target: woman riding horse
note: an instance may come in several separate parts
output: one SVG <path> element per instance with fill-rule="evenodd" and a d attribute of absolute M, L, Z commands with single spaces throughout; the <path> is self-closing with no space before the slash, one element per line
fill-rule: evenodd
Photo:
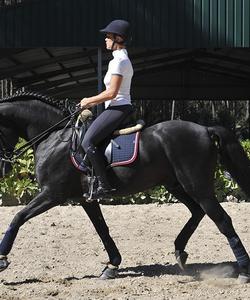
<path fill-rule="evenodd" d="M 239 278 L 241 282 L 250 282 L 250 260 L 247 252 L 234 228 L 230 217 L 218 201 L 214 189 L 214 176 L 219 157 L 221 163 L 247 194 L 250 197 L 250 161 L 242 147 L 233 134 L 221 127 L 206 127 L 194 123 L 178 120 L 159 123 L 144 129 L 141 133 L 139 144 L 139 158 L 130 165 L 116 167 L 108 170 L 108 177 L 111 183 L 118 188 L 115 194 L 123 195 L 134 194 L 158 185 L 162 185 L 187 207 L 191 213 L 190 219 L 186 223 L 175 240 L 175 253 L 179 266 L 183 269 L 186 263 L 187 257 L 185 250 L 188 242 L 205 215 L 209 216 L 221 232 L 227 239 L 237 261 L 239 269 Z M 108 254 L 109 264 L 102 273 L 101 278 L 114 278 L 121 263 L 122 258 L 116 245 L 110 234 L 109 229 L 103 217 L 98 201 L 87 202 L 82 200 L 82 194 L 87 191 L 87 187 L 81 186 L 81 175 L 87 180 L 86 175 L 75 169 L 69 158 L 70 154 L 70 145 L 69 140 L 72 134 L 72 128 L 60 127 L 45 136 L 40 134 L 54 127 L 55 123 L 63 121 L 65 114 L 64 110 L 53 102 L 33 94 L 21 93 L 0 101 L 0 160 L 3 164 L 0 169 L 0 179 L 8 172 L 7 165 L 15 161 L 18 154 L 14 149 L 19 137 L 25 138 L 29 143 L 35 140 L 34 150 L 36 166 L 35 172 L 40 191 L 30 202 L 15 215 L 0 242 L 0 271 L 5 270 L 9 265 L 7 256 L 9 255 L 20 228 L 29 220 L 68 200 L 81 201 L 83 207 L 93 224 Z"/>
<path fill-rule="evenodd" d="M 106 90 L 95 96 L 81 99 L 81 107 L 88 108 L 105 102 L 105 109 L 94 121 L 89 128 L 83 139 L 82 145 L 85 152 L 94 169 L 98 182 L 98 187 L 91 197 L 92 199 L 101 197 L 114 191 L 109 182 L 106 174 L 105 163 L 103 155 L 99 150 L 98 147 L 100 143 L 113 133 L 113 132 L 132 111 L 130 91 L 131 81 L 133 74 L 133 68 L 126 49 L 126 42 L 129 37 L 129 23 L 124 20 L 114 20 L 103 29 L 100 31 L 106 34 L 106 48 L 113 51 L 113 58 L 109 63 L 107 72 L 104 79 Z"/>

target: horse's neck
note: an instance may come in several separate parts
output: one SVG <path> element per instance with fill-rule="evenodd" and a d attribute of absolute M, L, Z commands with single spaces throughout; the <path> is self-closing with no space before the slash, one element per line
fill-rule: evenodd
<path fill-rule="evenodd" d="M 4 113 L 9 122 L 13 123 L 15 125 L 20 137 L 22 137 L 27 140 L 32 138 L 55 124 L 60 121 L 63 117 L 63 113 L 59 108 L 53 107 L 48 104 L 35 100 L 29 101 L 18 101 L 11 103 L 6 103 L 7 106 Z"/>

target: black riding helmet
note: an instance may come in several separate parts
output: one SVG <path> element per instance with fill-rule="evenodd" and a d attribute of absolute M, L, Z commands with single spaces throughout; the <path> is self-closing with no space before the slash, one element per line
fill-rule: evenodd
<path fill-rule="evenodd" d="M 130 34 L 130 23 L 124 20 L 113 20 L 112 22 L 108 24 L 105 28 L 101 29 L 100 32 L 105 33 L 112 33 L 112 34 L 121 36 L 123 38 L 124 42 L 129 40 Z"/>

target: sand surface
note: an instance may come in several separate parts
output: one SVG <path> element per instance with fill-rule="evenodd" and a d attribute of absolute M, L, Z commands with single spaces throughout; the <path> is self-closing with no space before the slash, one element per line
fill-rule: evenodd
<path fill-rule="evenodd" d="M 234 258 L 225 238 L 219 232 L 211 220 L 205 217 L 189 242 L 186 250 L 189 254 L 186 272 L 181 272 L 175 261 L 174 252 L 174 240 L 190 215 L 188 211 L 182 204 L 162 205 L 151 204 L 147 205 L 101 206 L 111 233 L 123 257 L 118 279 L 103 281 L 98 278 L 103 268 L 102 262 L 108 259 L 101 242 L 83 209 L 77 206 L 57 207 L 27 222 L 20 230 L 12 251 L 9 256 L 11 263 L 8 269 L 0 273 L 0 299 L 75 299 L 180 299 L 250 299 L 250 284 L 238 284 L 236 276 Z M 235 228 L 246 248 L 250 251 L 250 203 L 226 203 L 222 205 L 232 218 Z M 23 207 L 0 207 L 0 239 L 14 215 Z"/>

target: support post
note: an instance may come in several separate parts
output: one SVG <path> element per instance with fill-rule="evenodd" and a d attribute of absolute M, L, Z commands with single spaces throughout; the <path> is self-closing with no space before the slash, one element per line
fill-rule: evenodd
<path fill-rule="evenodd" d="M 174 120 L 175 108 L 175 100 L 172 100 L 172 104 L 171 113 L 171 120 Z"/>

